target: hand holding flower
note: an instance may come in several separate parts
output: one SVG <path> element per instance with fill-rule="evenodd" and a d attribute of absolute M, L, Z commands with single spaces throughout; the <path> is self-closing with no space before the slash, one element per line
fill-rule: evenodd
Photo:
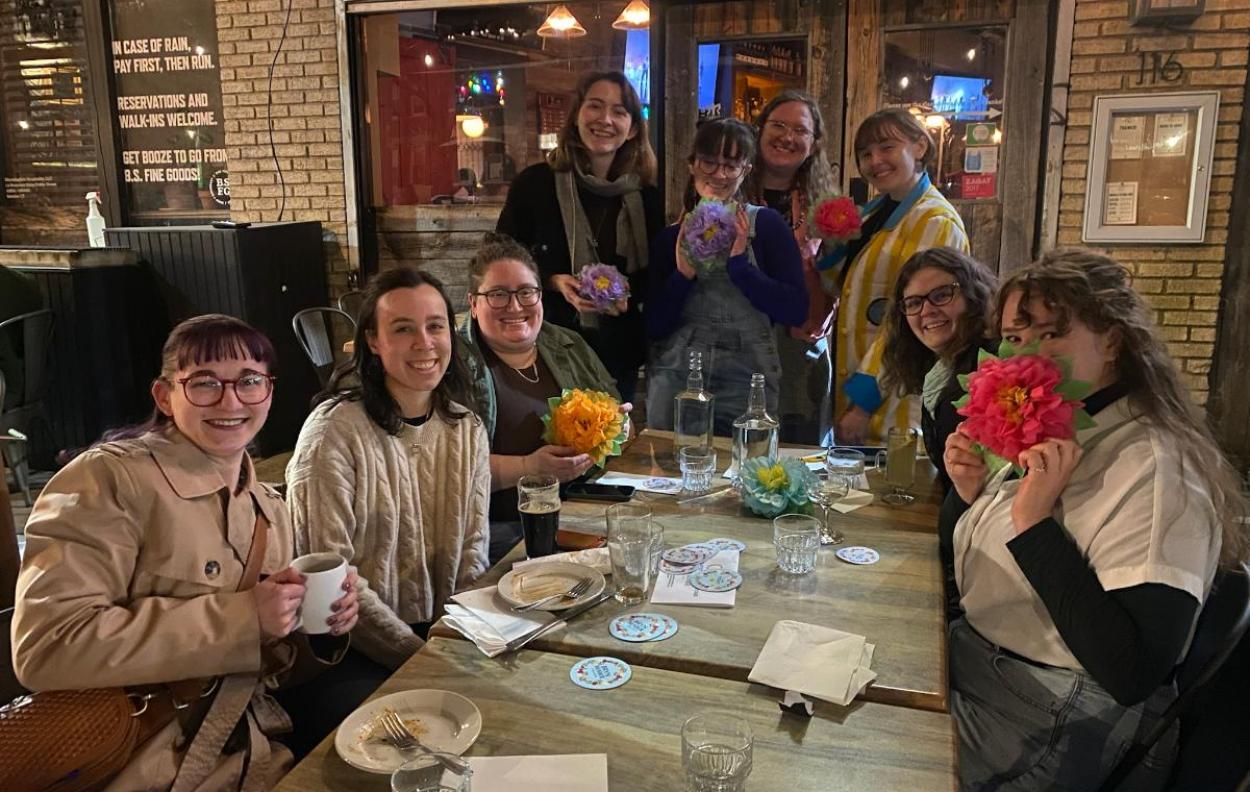
<path fill-rule="evenodd" d="M 543 440 L 556 445 L 565 446 L 578 453 L 587 455 L 595 465 L 604 466 L 607 456 L 620 455 L 622 443 L 628 438 L 628 419 L 619 402 L 608 394 L 594 390 L 565 389 L 561 396 L 549 398 L 550 413 L 542 418 L 545 425 Z"/>
<path fill-rule="evenodd" d="M 586 313 L 596 312 L 595 306 L 593 302 L 582 297 L 580 291 L 580 280 L 575 276 L 568 274 L 560 274 L 552 276 L 549 280 L 550 285 L 556 290 L 560 292 L 567 302 L 579 312 Z"/>
<path fill-rule="evenodd" d="M 1053 439 L 1036 444 L 1020 453 L 1017 462 L 1027 473 L 1013 499 L 1012 508 L 1012 519 L 1017 534 L 1022 533 L 1053 514 L 1055 506 L 1063 490 L 1067 485 L 1083 454 L 1083 450 L 1072 439 Z"/>
<path fill-rule="evenodd" d="M 675 254 L 677 271 L 683 275 L 688 280 L 694 280 L 697 276 L 697 271 L 690 261 L 682 242 L 685 221 L 683 219 L 681 228 L 679 231 Z"/>
<path fill-rule="evenodd" d="M 589 455 L 580 453 L 566 446 L 545 445 L 523 458 L 523 473 L 555 476 L 560 482 L 567 482 L 577 478 L 587 471 L 594 462 Z"/>
<path fill-rule="evenodd" d="M 970 504 L 980 495 L 989 472 L 983 456 L 976 450 L 976 442 L 960 431 L 955 431 L 948 436 L 944 456 L 946 471 L 959 497 L 966 503 Z"/>

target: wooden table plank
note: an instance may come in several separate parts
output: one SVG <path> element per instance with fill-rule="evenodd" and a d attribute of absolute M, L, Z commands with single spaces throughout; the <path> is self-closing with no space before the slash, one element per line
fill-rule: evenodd
<path fill-rule="evenodd" d="M 569 679 L 570 657 L 527 650 L 505 658 L 487 659 L 469 643 L 435 638 L 395 673 L 376 695 L 414 688 L 446 689 L 466 695 L 483 711 L 483 732 L 467 756 L 495 756 L 576 753 L 607 753 L 611 792 L 671 792 L 683 784 L 679 729 L 686 718 L 700 711 L 727 711 L 748 719 L 755 736 L 750 790 L 779 789 L 820 792 L 951 790 L 956 786 L 956 737 L 950 715 L 858 702 L 845 708 L 819 702 L 811 720 L 780 712 L 772 692 L 761 686 L 638 667 L 629 683 L 613 691 L 587 691 L 575 686 Z M 334 751 L 332 734 L 275 787 L 280 792 L 319 792 L 323 790 L 388 790 L 387 777 L 363 773 L 345 764 Z"/>
<path fill-rule="evenodd" d="M 814 573 L 794 577 L 777 569 L 770 520 L 707 512 L 676 513 L 656 511 L 656 520 L 664 527 L 666 544 L 673 547 L 726 535 L 748 544 L 739 561 L 744 580 L 733 609 L 643 604 L 628 609 L 612 600 L 579 617 L 565 628 L 538 638 L 530 646 L 538 650 L 585 656 L 609 654 L 636 664 L 744 682 L 776 620 L 786 618 L 863 635 L 877 648 L 871 665 L 879 677 L 862 695 L 865 700 L 940 711 L 946 710 L 948 694 L 942 579 L 935 535 L 883 527 L 877 519 L 858 520 L 859 511 L 844 516 L 842 527 L 848 544 L 870 545 L 882 554 L 879 563 L 858 567 L 836 559 L 833 548 L 821 548 Z M 659 642 L 628 644 L 609 636 L 607 623 L 622 612 L 659 611 L 677 618 L 681 629 L 673 638 Z M 603 531 L 603 505 L 565 502 L 562 525 L 572 516 L 577 531 Z M 520 545 L 476 584 L 477 588 L 492 585 L 524 554 Z M 439 622 L 430 634 L 461 637 Z"/>

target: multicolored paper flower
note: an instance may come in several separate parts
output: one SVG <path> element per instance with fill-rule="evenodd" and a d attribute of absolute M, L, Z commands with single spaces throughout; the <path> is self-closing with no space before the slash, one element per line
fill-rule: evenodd
<path fill-rule="evenodd" d="M 858 208 L 850 197 L 830 195 L 816 202 L 812 207 L 809 214 L 809 226 L 816 236 L 828 241 L 844 243 L 860 237 L 862 226 L 862 219 Z"/>
<path fill-rule="evenodd" d="M 594 303 L 596 310 L 600 312 L 606 311 L 618 301 L 630 297 L 630 291 L 628 281 L 615 266 L 600 263 L 590 265 L 582 269 L 580 273 L 579 292 L 582 297 Z"/>
<path fill-rule="evenodd" d="M 714 199 L 704 198 L 685 218 L 681 240 L 682 247 L 692 265 L 704 271 L 726 263 L 737 235 L 737 205 L 732 202 L 725 202 Z"/>
<path fill-rule="evenodd" d="M 548 400 L 550 413 L 542 418 L 545 425 L 543 439 L 550 444 L 570 447 L 578 453 L 588 454 L 597 466 L 602 467 L 607 457 L 621 454 L 622 445 L 627 438 L 628 428 L 626 417 L 620 410 L 620 403 L 608 394 L 600 391 L 576 389 L 564 389 L 560 397 L 553 397 Z"/>
<path fill-rule="evenodd" d="M 1081 400 L 1093 390 L 1089 383 L 1070 379 L 1070 363 L 1062 359 L 1053 359 L 1028 351 L 1016 350 L 1010 343 L 1002 342 L 998 356 L 981 351 L 977 370 L 958 378 L 968 393 L 955 403 L 958 414 L 966 416 L 960 430 L 977 443 L 992 472 L 1010 464 L 1019 469 L 1017 460 L 1021 452 L 1047 439 L 1068 439 L 1074 437 L 1077 430 L 1094 425 Z"/>
<path fill-rule="evenodd" d="M 781 458 L 757 457 L 745 461 L 740 472 L 741 490 L 743 501 L 751 511 L 761 516 L 769 518 L 785 513 L 805 511 L 808 507 L 807 487 L 814 476 L 805 463 L 795 458 Z"/>

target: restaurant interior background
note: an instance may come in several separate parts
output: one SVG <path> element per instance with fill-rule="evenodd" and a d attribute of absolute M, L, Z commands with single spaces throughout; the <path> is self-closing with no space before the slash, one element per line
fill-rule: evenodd
<path fill-rule="evenodd" d="M 446 281 L 463 309 L 467 262 L 483 231 L 492 230 L 512 177 L 551 149 L 578 74 L 591 68 L 624 70 L 644 98 L 672 218 L 686 174 L 684 156 L 698 118 L 727 113 L 749 120 L 773 94 L 792 86 L 814 95 L 826 119 L 824 146 L 845 190 L 863 197 L 848 140 L 862 117 L 883 106 L 904 106 L 922 118 L 938 145 L 930 176 L 964 216 L 976 256 L 1004 272 L 1028 262 L 1043 248 L 1082 241 L 1094 97 L 1214 89 L 1220 98 L 1208 208 L 1198 245 L 1103 244 L 1133 270 L 1198 398 L 1206 402 L 1238 454 L 1250 452 L 1250 411 L 1234 393 L 1250 371 L 1236 352 L 1250 342 L 1250 321 L 1218 308 L 1250 290 L 1250 267 L 1236 242 L 1250 201 L 1234 196 L 1250 30 L 1250 0 L 950 0 L 776 0 L 529 3 L 410 0 L 0 0 L 0 172 L 0 246 L 84 245 L 87 191 L 99 190 L 109 227 L 198 224 L 219 220 L 320 222 L 330 299 L 379 270 L 404 262 L 431 269 Z M 1150 6 L 1194 5 L 1188 14 L 1151 25 L 1138 12 Z"/>

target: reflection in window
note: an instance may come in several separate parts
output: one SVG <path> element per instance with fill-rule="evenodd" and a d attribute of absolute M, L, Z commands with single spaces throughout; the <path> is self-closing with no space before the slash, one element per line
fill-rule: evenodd
<path fill-rule="evenodd" d="M 1003 116 L 1006 26 L 960 27 L 925 30 L 894 31 L 885 33 L 885 51 L 883 101 L 885 106 L 903 106 L 922 117 L 938 148 L 929 172 L 932 180 L 947 197 L 964 199 L 995 198 L 998 193 L 999 154 L 1004 133 Z"/>
<path fill-rule="evenodd" d="M 698 110 L 700 118 L 731 115 L 750 123 L 774 96 L 787 89 L 802 89 L 806 87 L 806 38 L 702 43 L 698 48 Z"/>

